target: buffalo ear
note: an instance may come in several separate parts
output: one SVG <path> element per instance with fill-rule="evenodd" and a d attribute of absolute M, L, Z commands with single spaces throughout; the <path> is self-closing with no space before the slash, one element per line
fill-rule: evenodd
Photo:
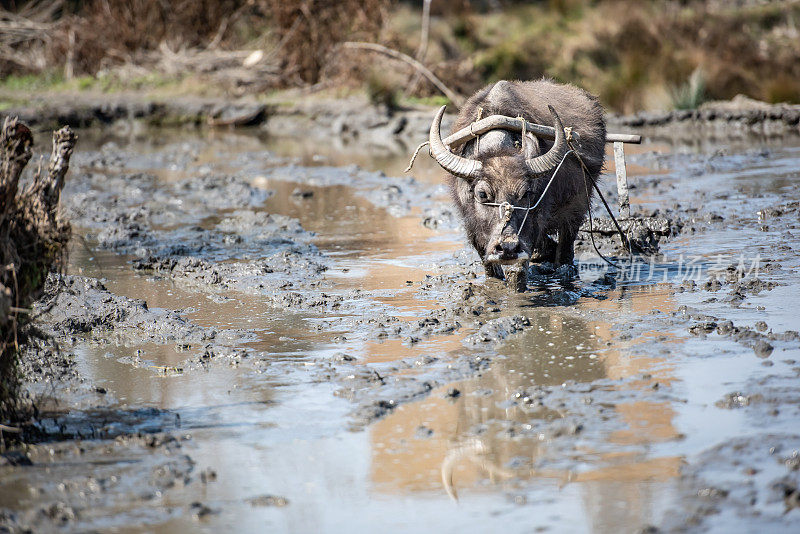
<path fill-rule="evenodd" d="M 527 133 L 524 143 L 524 151 L 523 155 L 526 160 L 529 160 L 541 154 L 541 144 L 539 138 L 529 133 Z M 522 146 L 520 150 L 522 150 Z"/>

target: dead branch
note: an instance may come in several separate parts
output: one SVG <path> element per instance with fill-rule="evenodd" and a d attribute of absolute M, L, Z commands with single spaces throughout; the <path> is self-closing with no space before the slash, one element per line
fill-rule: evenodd
<path fill-rule="evenodd" d="M 69 162 L 78 136 L 67 126 L 66 126 L 53 133 L 53 147 L 48 168 L 48 174 L 46 179 L 38 177 L 34 182 L 34 186 L 43 203 L 48 212 L 53 213 L 57 208 L 60 198 L 60 194 L 63 188 L 65 176 L 69 168 Z"/>
<path fill-rule="evenodd" d="M 157 51 L 144 57 L 154 62 L 166 73 L 178 73 L 187 71 L 204 73 L 220 71 L 226 69 L 242 68 L 245 61 L 255 50 L 229 50 L 188 48 L 177 51 L 171 49 L 166 42 L 162 42 Z M 280 71 L 277 65 L 263 61 L 248 67 L 249 71 L 259 72 L 263 74 L 276 74 Z"/>
<path fill-rule="evenodd" d="M 66 247 L 70 234 L 70 226 L 58 218 L 58 203 L 77 136 L 67 126 L 53 134 L 53 150 L 46 172 L 40 165 L 29 187 L 20 191 L 19 180 L 25 166 L 30 161 L 33 138 L 30 129 L 15 118 L 6 118 L 0 131 L 0 265 L 5 268 L 0 270 L 0 420 L 8 418 L 14 411 L 17 380 L 15 372 L 20 343 L 25 339 L 18 329 L 19 325 L 30 320 L 30 304 L 39 296 L 50 271 L 63 265 Z"/>
<path fill-rule="evenodd" d="M 7 117 L 0 132 L 0 150 L 2 150 L 2 162 L 0 162 L 0 221 L 4 219 L 17 193 L 19 179 L 23 170 L 31 158 L 32 152 L 33 137 L 29 129 L 15 118 Z"/>
<path fill-rule="evenodd" d="M 340 45 L 345 48 L 354 49 L 368 50 L 384 54 L 394 59 L 402 61 L 418 70 L 427 79 L 452 101 L 455 106 L 460 108 L 464 102 L 464 98 L 450 89 L 437 77 L 428 69 L 418 61 L 405 54 L 398 51 L 375 43 L 359 42 L 345 42 Z"/>
<path fill-rule="evenodd" d="M 163 41 L 158 50 L 139 56 L 139 67 L 144 66 L 169 75 L 187 72 L 191 72 L 212 78 L 214 82 L 224 86 L 233 92 L 240 91 L 244 88 L 255 89 L 264 88 L 275 84 L 281 73 L 280 66 L 263 58 L 255 62 L 247 62 L 248 58 L 253 54 L 255 50 L 228 50 L 191 48 L 174 51 Z M 138 65 L 128 64 L 116 71 L 133 70 Z"/>
<path fill-rule="evenodd" d="M 262 0 L 269 9 L 272 26 L 279 44 L 267 57 L 276 59 L 281 66 L 282 73 L 279 82 L 283 87 L 293 85 L 304 86 L 318 83 L 327 65 L 330 54 L 341 43 L 349 39 L 368 41 L 377 39 L 385 20 L 389 0 L 341 0 L 334 2 L 327 0 L 303 0 L 292 2 L 281 0 Z"/>
<path fill-rule="evenodd" d="M 429 39 L 430 21 L 430 9 L 432 0 L 423 0 L 423 7 L 421 29 L 420 43 L 415 57 L 420 63 L 424 62 L 427 52 Z M 408 94 L 412 94 L 416 89 L 420 80 L 420 74 L 417 70 L 408 85 L 406 92 Z"/>

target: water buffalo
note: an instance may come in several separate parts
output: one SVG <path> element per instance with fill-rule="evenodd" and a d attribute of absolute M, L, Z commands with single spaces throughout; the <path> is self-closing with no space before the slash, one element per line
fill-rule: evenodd
<path fill-rule="evenodd" d="M 603 110 L 596 97 L 579 88 L 542 79 L 537 81 L 502 81 L 485 87 L 470 98 L 461 109 L 453 128 L 454 132 L 467 128 L 479 118 L 494 115 L 523 118 L 528 122 L 541 125 L 554 124 L 555 138 L 550 140 L 529 131 L 523 133 L 504 129 L 494 129 L 451 150 L 442 140 L 440 130 L 444 107 L 439 110 L 430 129 L 429 141 L 431 154 L 448 173 L 448 181 L 452 197 L 463 219 L 468 238 L 482 259 L 488 276 L 504 279 L 503 265 L 525 265 L 530 261 L 572 265 L 574 257 L 573 246 L 578 230 L 587 214 L 593 182 L 597 180 L 603 164 L 606 131 Z M 569 152 L 574 147 L 586 166 L 586 179 L 577 155 Z"/>

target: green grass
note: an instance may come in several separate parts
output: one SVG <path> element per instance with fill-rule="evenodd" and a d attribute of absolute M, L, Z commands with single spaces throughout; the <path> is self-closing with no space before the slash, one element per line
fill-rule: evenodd
<path fill-rule="evenodd" d="M 687 81 L 683 84 L 670 90 L 670 96 L 672 107 L 678 110 L 690 110 L 698 108 L 706 99 L 705 89 L 706 85 L 705 76 L 702 70 L 698 68 L 691 75 Z"/>
<path fill-rule="evenodd" d="M 52 72 L 36 74 L 9 75 L 0 81 L 0 89 L 12 92 L 35 91 L 47 90 L 63 86 L 64 82 L 63 75 Z"/>
<path fill-rule="evenodd" d="M 443 105 L 450 105 L 451 101 L 446 97 L 442 95 L 432 95 L 434 96 L 422 97 L 411 96 L 401 98 L 401 104 L 410 105 L 419 105 L 435 107 L 440 107 Z"/>
<path fill-rule="evenodd" d="M 163 88 L 181 82 L 181 77 L 169 77 L 155 72 L 124 79 L 117 75 L 111 74 L 100 74 L 96 76 L 80 76 L 69 80 L 65 79 L 61 73 L 51 71 L 39 74 L 11 75 L 0 81 L 0 90 L 8 94 L 53 91 L 94 91 L 106 93 L 114 93 L 129 90 L 143 90 Z"/>

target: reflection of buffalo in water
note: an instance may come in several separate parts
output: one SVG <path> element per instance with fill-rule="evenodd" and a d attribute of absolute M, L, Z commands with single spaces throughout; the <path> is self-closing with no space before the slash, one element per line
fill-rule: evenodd
<path fill-rule="evenodd" d="M 551 308 L 528 315 L 532 325 L 523 334 L 506 342 L 500 351 L 505 358 L 496 360 L 489 370 L 478 378 L 463 383 L 463 399 L 458 403 L 457 428 L 462 432 L 501 422 L 506 430 L 516 424 L 527 425 L 533 419 L 551 421 L 562 418 L 566 412 L 559 406 L 543 406 L 535 386 L 556 386 L 566 382 L 590 382 L 607 377 L 603 360 L 591 356 L 599 347 L 598 339 L 590 325 L 582 319 L 551 312 Z M 443 481 L 449 494 L 455 495 L 455 489 L 450 484 L 453 469 L 458 461 L 469 458 L 474 460 L 491 475 L 519 476 L 500 466 L 514 458 L 524 457 L 531 461 L 539 455 L 540 442 L 532 440 L 511 440 L 500 428 L 493 428 L 496 432 L 487 432 L 479 438 L 473 438 L 455 445 L 448 453 L 442 468 Z M 492 390 L 493 395 L 481 395 L 480 392 Z M 496 463 L 487 461 L 488 456 L 496 458 Z M 505 401 L 498 402 L 498 396 Z"/>

